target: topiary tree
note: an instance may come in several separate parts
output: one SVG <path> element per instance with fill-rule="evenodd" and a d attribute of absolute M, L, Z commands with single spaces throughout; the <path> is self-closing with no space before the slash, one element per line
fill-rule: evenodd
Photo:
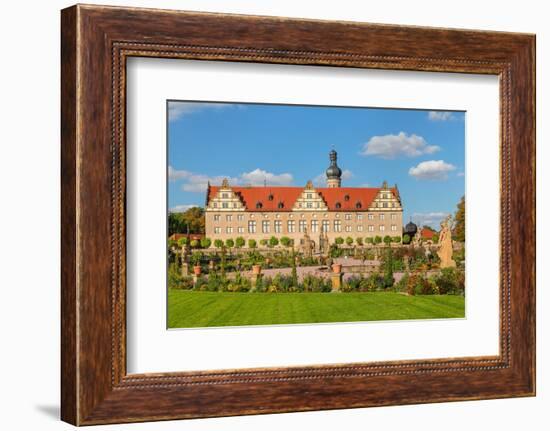
<path fill-rule="evenodd" d="M 373 244 L 373 238 L 371 237 L 365 237 L 365 239 L 364 240 L 366 244 Z"/>
<path fill-rule="evenodd" d="M 205 237 L 201 239 L 200 244 L 202 248 L 209 248 L 211 245 L 211 240 L 209 238 Z"/>
<path fill-rule="evenodd" d="M 214 246 L 221 249 L 224 245 L 223 241 L 220 239 L 216 239 L 214 242 Z"/>
<path fill-rule="evenodd" d="M 356 240 L 356 242 L 358 246 L 362 246 L 363 244 L 363 239 L 361 237 L 357 237 Z"/>
<path fill-rule="evenodd" d="M 280 243 L 285 247 L 290 247 L 292 245 L 292 241 L 289 237 L 285 236 L 283 236 L 282 238 L 281 236 Z"/>
<path fill-rule="evenodd" d="M 234 247 L 235 244 L 233 239 L 229 238 L 227 239 L 226 239 L 225 243 L 226 247 L 230 248 Z"/>
<path fill-rule="evenodd" d="M 272 236 L 269 240 L 269 245 L 272 247 L 274 247 L 278 245 L 279 244 L 279 240 L 274 236 Z"/>
<path fill-rule="evenodd" d="M 373 242 L 375 244 L 380 244 L 382 241 L 382 237 L 378 235 L 374 237 Z"/>
<path fill-rule="evenodd" d="M 392 240 L 392 239 L 389 235 L 385 235 L 387 236 L 384 236 L 383 241 L 388 247 L 391 244 Z"/>
<path fill-rule="evenodd" d="M 260 245 L 265 246 L 263 247 L 267 246 L 268 242 L 268 240 L 264 238 L 265 239 L 261 239 L 260 241 Z"/>
<path fill-rule="evenodd" d="M 345 241 L 348 246 L 351 246 L 352 245 L 354 241 L 352 237 L 348 236 L 349 237 L 346 237 Z"/>
<path fill-rule="evenodd" d="M 404 234 L 402 240 L 403 244 L 410 244 L 411 240 L 411 239 L 410 235 L 406 234 Z"/>
<path fill-rule="evenodd" d="M 252 239 L 249 239 L 248 242 L 248 247 L 252 249 L 256 248 L 257 247 L 257 243 L 256 240 Z"/>
<path fill-rule="evenodd" d="M 245 244 L 245 239 L 242 237 L 240 236 L 236 238 L 235 242 L 235 246 L 238 248 L 240 248 L 244 246 Z"/>
<path fill-rule="evenodd" d="M 385 262 L 384 273 L 384 279 L 383 277 L 384 287 L 387 288 L 392 287 L 394 283 L 393 272 L 393 252 L 391 248 L 388 248 L 387 251 Z"/>
<path fill-rule="evenodd" d="M 342 245 L 344 243 L 344 239 L 341 237 L 336 237 L 335 239 L 335 243 L 338 245 Z"/>
<path fill-rule="evenodd" d="M 195 248 L 199 247 L 200 244 L 198 240 L 195 239 L 190 242 L 190 246 L 193 248 Z"/>

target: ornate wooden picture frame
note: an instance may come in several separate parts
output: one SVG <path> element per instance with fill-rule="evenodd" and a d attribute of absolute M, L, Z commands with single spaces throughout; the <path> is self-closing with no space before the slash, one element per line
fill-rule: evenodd
<path fill-rule="evenodd" d="M 61 45 L 62 49 L 62 184 L 62 370 L 61 416 L 64 421 L 79 425 L 329 409 L 526 396 L 535 395 L 535 39 L 534 35 L 262 17 L 77 5 L 62 11 Z M 500 147 L 501 161 L 500 232 L 500 355 L 494 356 L 237 370 L 143 374 L 126 374 L 125 158 L 126 144 L 125 130 L 126 60 L 132 56 L 340 67 L 491 74 L 500 77 Z"/>

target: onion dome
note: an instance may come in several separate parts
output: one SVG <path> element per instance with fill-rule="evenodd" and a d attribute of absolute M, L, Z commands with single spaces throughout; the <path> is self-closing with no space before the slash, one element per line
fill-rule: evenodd
<path fill-rule="evenodd" d="M 337 153 L 335 150 L 331 150 L 329 154 L 330 159 L 331 163 L 329 167 L 327 168 L 326 173 L 327 179 L 340 179 L 342 174 L 342 170 L 338 167 L 337 162 Z"/>
<path fill-rule="evenodd" d="M 415 224 L 411 221 L 405 226 L 404 233 L 407 234 L 412 237 L 413 236 L 415 235 L 418 229 L 416 224 Z"/>

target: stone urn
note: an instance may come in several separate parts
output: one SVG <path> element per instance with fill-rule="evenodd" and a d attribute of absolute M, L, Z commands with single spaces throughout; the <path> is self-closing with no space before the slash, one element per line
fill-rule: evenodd
<path fill-rule="evenodd" d="M 342 264 L 338 263 L 336 263 L 332 265 L 332 269 L 335 274 L 340 274 L 342 269 Z"/>
<path fill-rule="evenodd" d="M 254 275 L 258 275 L 261 274 L 261 265 L 257 264 L 253 264 L 255 265 L 252 265 L 252 272 Z"/>
<path fill-rule="evenodd" d="M 201 274 L 201 266 L 199 265 L 195 265 L 193 268 L 193 270 L 194 274 L 198 276 L 199 275 Z"/>

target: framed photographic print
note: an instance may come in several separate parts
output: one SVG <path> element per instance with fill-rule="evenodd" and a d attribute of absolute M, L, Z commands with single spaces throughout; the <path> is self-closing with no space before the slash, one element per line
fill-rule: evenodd
<path fill-rule="evenodd" d="M 62 11 L 62 420 L 80 425 L 526 396 L 535 394 L 535 308 L 534 35 L 77 5 Z"/>

